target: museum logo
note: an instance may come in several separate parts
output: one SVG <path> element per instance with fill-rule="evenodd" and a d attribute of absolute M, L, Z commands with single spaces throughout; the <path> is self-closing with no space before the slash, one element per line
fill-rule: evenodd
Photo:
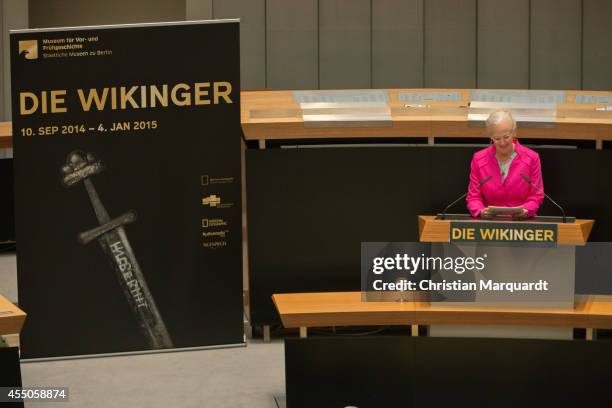
<path fill-rule="evenodd" d="M 213 219 L 206 218 L 202 219 L 202 226 L 203 228 L 216 227 L 221 227 L 226 226 L 228 225 L 226 221 L 222 218 L 218 218 L 214 219 Z"/>
<path fill-rule="evenodd" d="M 201 186 L 205 186 L 213 184 L 226 184 L 233 183 L 234 181 L 234 177 L 211 177 L 208 175 L 202 175 L 201 178 Z"/>
<path fill-rule="evenodd" d="M 202 204 L 206 206 L 207 205 L 211 207 L 215 207 L 219 205 L 220 205 L 221 201 L 220 197 L 219 197 L 215 195 L 211 195 L 202 199 Z"/>
<path fill-rule="evenodd" d="M 233 205 L 233 203 L 222 203 L 221 197 L 218 196 L 213 194 L 209 196 L 202 199 L 202 205 L 206 206 L 210 206 L 212 208 L 220 208 L 218 209 L 227 208 L 231 208 Z"/>
<path fill-rule="evenodd" d="M 23 41 L 19 41 L 18 45 L 19 51 L 19 55 L 26 59 L 33 60 L 38 59 L 38 40 L 25 40 Z"/>

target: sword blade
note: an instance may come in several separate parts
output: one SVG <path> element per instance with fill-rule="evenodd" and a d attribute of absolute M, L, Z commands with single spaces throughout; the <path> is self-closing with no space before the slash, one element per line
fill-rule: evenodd
<path fill-rule="evenodd" d="M 109 257 L 119 279 L 120 284 L 139 321 L 140 326 L 152 347 L 157 349 L 164 348 L 172 348 L 173 344 L 161 315 L 158 310 L 153 297 L 151 294 L 123 227 L 119 227 L 100 236 L 98 240 L 104 251 Z"/>

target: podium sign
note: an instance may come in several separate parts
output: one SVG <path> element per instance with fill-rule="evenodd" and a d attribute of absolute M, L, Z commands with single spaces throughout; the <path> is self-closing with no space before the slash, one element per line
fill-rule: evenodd
<path fill-rule="evenodd" d="M 22 357 L 35 358 L 140 351 L 243 343 L 240 142 L 239 22 L 228 21 L 131 25 L 19 31 L 11 33 L 12 100 L 15 165 L 16 226 L 18 238 L 18 276 L 20 304 L 30 315 L 22 333 Z"/>
<path fill-rule="evenodd" d="M 555 246 L 557 242 L 557 225 L 545 223 L 511 223 L 497 222 L 493 223 L 483 222 L 451 222 L 450 227 L 450 243 L 489 242 L 495 242 L 507 244 L 518 244 L 523 243 L 532 246 Z"/>

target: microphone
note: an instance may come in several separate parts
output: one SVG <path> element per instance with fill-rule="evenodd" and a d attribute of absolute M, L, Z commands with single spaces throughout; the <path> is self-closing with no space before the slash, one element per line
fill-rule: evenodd
<path fill-rule="evenodd" d="M 437 219 L 439 219 L 444 220 L 447 211 L 458 202 L 466 197 L 472 190 L 468 189 L 468 191 L 463 194 L 444 209 L 442 213 L 438 214 Z M 486 183 L 492 178 L 492 176 L 488 176 L 478 184 L 478 188 L 479 188 Z"/>
<path fill-rule="evenodd" d="M 566 223 L 566 215 L 564 209 L 556 202 L 542 190 L 542 192 L 547 199 L 552 203 L 561 211 L 563 219 L 563 223 Z M 536 187 L 533 185 L 533 181 L 527 176 L 521 172 L 520 176 L 531 186 L 535 188 L 537 189 L 535 190 L 540 190 L 542 186 Z"/>

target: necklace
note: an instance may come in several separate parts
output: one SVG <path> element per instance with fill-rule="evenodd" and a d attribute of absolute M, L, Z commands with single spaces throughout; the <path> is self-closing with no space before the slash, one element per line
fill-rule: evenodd
<path fill-rule="evenodd" d="M 514 152 L 511 153 L 511 154 L 504 159 L 497 157 L 497 159 L 500 164 L 504 164 L 508 162 L 512 157 Z"/>
<path fill-rule="evenodd" d="M 510 164 L 513 160 L 516 155 L 516 151 L 513 151 L 507 159 L 503 160 L 500 159 L 496 157 L 500 169 L 500 173 L 502 178 L 502 181 L 505 181 L 505 179 L 508 174 Z"/>

